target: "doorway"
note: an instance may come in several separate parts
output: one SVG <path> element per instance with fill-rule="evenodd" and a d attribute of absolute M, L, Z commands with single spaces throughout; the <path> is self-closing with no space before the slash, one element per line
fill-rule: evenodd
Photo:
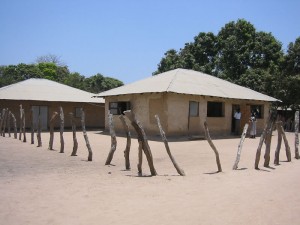
<path fill-rule="evenodd" d="M 231 133 L 234 133 L 235 131 L 235 122 L 234 115 L 238 108 L 239 109 L 240 109 L 240 105 L 236 104 L 233 104 L 232 107 L 232 115 L 231 120 L 232 118 L 231 127 Z"/>
<path fill-rule="evenodd" d="M 48 126 L 48 107 L 46 106 L 32 106 L 32 110 L 33 116 L 32 114 L 33 119 L 33 123 L 34 129 L 37 129 L 38 125 L 38 118 L 40 114 L 41 124 L 41 129 L 43 130 L 47 130 Z"/>

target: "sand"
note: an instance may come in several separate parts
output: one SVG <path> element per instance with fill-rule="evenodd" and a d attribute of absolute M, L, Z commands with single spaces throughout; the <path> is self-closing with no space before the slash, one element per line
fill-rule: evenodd
<path fill-rule="evenodd" d="M 219 151 L 223 172 L 216 174 L 217 168 L 214 154 L 207 141 L 203 140 L 195 140 L 175 139 L 169 142 L 171 150 L 178 164 L 184 169 L 186 177 L 179 176 L 168 157 L 163 143 L 159 140 L 149 141 L 154 159 L 154 164 L 159 175 L 151 177 L 145 156 L 142 177 L 137 176 L 137 139 L 132 139 L 131 158 L 131 170 L 126 172 L 123 152 L 125 148 L 126 138 L 122 137 L 117 137 L 118 145 L 111 166 L 104 166 L 110 147 L 110 135 L 92 130 L 87 133 L 94 153 L 92 162 L 87 161 L 88 154 L 82 133 L 78 131 L 77 135 L 79 142 L 78 157 L 70 156 L 72 151 L 72 132 L 64 132 L 65 144 L 65 153 L 59 153 L 60 146 L 59 133 L 55 133 L 54 151 L 48 150 L 49 133 L 42 133 L 43 147 L 37 147 L 30 144 L 30 135 L 27 133 L 27 143 L 8 137 L 0 137 L 0 224 L 11 225 L 62 225 L 97 225 L 101 224 L 160 225 L 171 225 L 226 224 L 230 225 L 251 224 L 256 225 L 299 224 L 300 198 L 299 192 L 300 186 L 300 161 L 293 158 L 291 162 L 286 162 L 285 149 L 282 145 L 279 166 L 273 166 L 274 154 L 277 143 L 277 135 L 275 131 L 272 141 L 271 152 L 271 168 L 263 168 L 263 156 L 265 148 L 263 146 L 260 164 L 261 170 L 254 170 L 254 161 L 259 138 L 253 139 L 246 138 L 238 170 L 232 171 L 240 138 L 212 140 Z M 287 133 L 293 156 L 294 156 L 294 133 Z"/>

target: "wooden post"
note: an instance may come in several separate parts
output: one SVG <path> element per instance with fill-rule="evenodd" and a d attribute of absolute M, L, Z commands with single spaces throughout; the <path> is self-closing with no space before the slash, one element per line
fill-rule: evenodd
<path fill-rule="evenodd" d="M 2 136 L 5 137 L 6 130 L 7 118 L 8 112 L 8 108 L 6 108 L 4 114 L 3 123 L 3 127 Z"/>
<path fill-rule="evenodd" d="M 50 120 L 50 134 L 49 145 L 48 149 L 51 150 L 53 150 L 54 132 L 54 123 L 56 118 L 58 114 L 58 113 L 54 111 Z"/>
<path fill-rule="evenodd" d="M 165 146 L 167 153 L 173 164 L 179 175 L 180 174 L 181 176 L 185 176 L 185 174 L 184 170 L 181 169 L 177 163 L 174 157 L 172 156 L 168 143 L 165 133 L 161 125 L 160 120 L 158 115 L 155 115 L 156 120 L 158 125 L 158 127 L 160 131 L 161 136 Z"/>
<path fill-rule="evenodd" d="M 88 161 L 92 161 L 92 157 L 93 153 L 89 142 L 85 126 L 85 114 L 83 109 L 81 107 L 81 120 L 83 135 L 86 142 L 86 144 L 88 151 L 89 155 L 88 153 Z"/>
<path fill-rule="evenodd" d="M 277 123 L 276 121 L 276 127 L 278 135 L 278 138 L 277 145 L 275 153 L 274 162 L 275 165 L 279 165 L 279 158 L 281 146 L 282 140 L 282 134 L 280 130 L 280 126 L 282 126 L 282 121 L 278 121 Z"/>
<path fill-rule="evenodd" d="M 243 144 L 247 133 L 248 127 L 249 126 L 248 123 L 246 123 L 243 130 L 241 137 L 240 142 L 238 146 L 238 149 L 236 158 L 235 162 L 233 166 L 233 170 L 237 170 L 239 161 L 240 161 L 241 153 Z"/>
<path fill-rule="evenodd" d="M 129 158 L 131 143 L 131 133 L 130 133 L 128 124 L 127 124 L 124 116 L 122 115 L 119 116 L 119 117 L 122 123 L 124 131 L 125 131 L 127 139 L 126 146 L 125 151 L 124 149 L 125 166 L 126 170 L 130 170 L 130 156 Z"/>
<path fill-rule="evenodd" d="M 20 109 L 20 125 L 19 136 L 19 140 L 21 140 L 22 130 L 23 125 L 22 127 L 23 121 L 22 117 L 23 115 L 22 104 L 19 105 Z"/>
<path fill-rule="evenodd" d="M 220 161 L 219 154 L 217 150 L 210 137 L 209 131 L 208 128 L 206 120 L 204 123 L 205 136 L 210 145 L 214 152 L 216 157 L 216 161 L 218 169 L 218 172 L 222 172 L 221 164 Z"/>
<path fill-rule="evenodd" d="M 117 144 L 116 136 L 114 126 L 113 120 L 113 116 L 110 112 L 109 110 L 108 113 L 108 120 L 109 128 L 111 139 L 111 148 L 106 161 L 105 164 L 106 165 L 110 165 L 113 158 L 113 156 L 116 150 Z"/>
<path fill-rule="evenodd" d="M 157 174 L 157 173 L 154 166 L 153 159 L 151 151 L 144 129 L 143 129 L 141 124 L 136 118 L 134 113 L 130 110 L 124 112 L 125 116 L 131 121 L 131 124 L 134 128 L 137 133 L 138 137 L 142 144 L 142 148 L 146 156 L 150 170 L 152 176 L 156 176 Z"/>
<path fill-rule="evenodd" d="M 143 147 L 142 147 L 143 145 L 141 140 L 138 140 L 138 165 L 137 163 L 138 175 L 141 176 L 142 176 L 142 170 L 143 154 Z"/>
<path fill-rule="evenodd" d="M 23 128 L 22 127 L 23 133 L 23 142 L 26 142 L 26 131 L 25 126 L 26 128 L 25 121 L 25 111 L 26 110 L 22 109 L 22 114 Z"/>
<path fill-rule="evenodd" d="M 295 124 L 295 157 L 296 159 L 300 159 L 299 152 L 299 133 L 298 135 L 299 131 L 299 111 L 296 111 L 295 114 L 295 122 L 294 120 Z"/>
<path fill-rule="evenodd" d="M 8 125 L 8 134 L 10 138 L 11 136 L 11 111 L 8 111 L 8 117 L 7 121 Z"/>
<path fill-rule="evenodd" d="M 279 127 L 279 129 L 280 131 L 284 141 L 286 151 L 287 161 L 290 162 L 291 162 L 291 153 L 289 144 L 287 139 L 283 128 L 281 124 Z"/>
<path fill-rule="evenodd" d="M 40 112 L 38 116 L 37 131 L 37 139 L 38 143 L 37 147 L 42 147 L 41 132 L 41 123 Z"/>
<path fill-rule="evenodd" d="M 0 136 L 2 136 L 2 128 L 4 120 L 5 108 L 3 108 L 2 111 L 0 118 Z"/>
<path fill-rule="evenodd" d="M 77 156 L 78 143 L 76 135 L 76 125 L 73 113 L 69 113 L 72 126 L 73 140 L 73 150 L 71 156 Z"/>
<path fill-rule="evenodd" d="M 17 128 L 16 119 L 13 113 L 11 113 L 12 119 L 13 119 L 14 133 L 14 138 L 17 139 Z"/>
<path fill-rule="evenodd" d="M 60 111 L 60 141 L 61 145 L 60 149 L 60 153 L 64 153 L 64 139 L 63 135 L 64 129 L 64 114 L 63 109 L 60 105 L 59 109 Z"/>
<path fill-rule="evenodd" d="M 266 146 L 264 158 L 265 159 L 264 163 L 264 167 L 270 167 L 270 155 L 271 145 L 272 133 L 274 125 L 274 121 L 272 120 L 270 128 L 267 131 L 265 141 Z"/>
<path fill-rule="evenodd" d="M 268 119 L 268 120 L 261 135 L 259 143 L 256 154 L 255 163 L 255 169 L 259 169 L 258 165 L 259 165 L 260 158 L 261 154 L 261 150 L 263 143 L 264 142 L 267 131 L 270 127 L 272 123 L 272 117 L 270 112 Z"/>
<path fill-rule="evenodd" d="M 33 109 L 32 107 L 30 111 L 31 125 L 31 144 L 34 144 L 34 122 L 33 113 Z"/>

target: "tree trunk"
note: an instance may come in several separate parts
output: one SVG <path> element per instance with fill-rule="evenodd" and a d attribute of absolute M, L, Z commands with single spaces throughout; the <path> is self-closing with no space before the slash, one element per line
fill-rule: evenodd
<path fill-rule="evenodd" d="M 88 153 L 88 161 L 92 161 L 92 157 L 93 153 L 90 145 L 86 131 L 85 124 L 85 114 L 83 109 L 81 107 L 81 119 L 82 127 L 84 138 L 86 142 L 86 144 L 88 151 L 89 155 Z"/>
<path fill-rule="evenodd" d="M 37 139 L 38 143 L 37 147 L 42 147 L 41 132 L 41 122 L 40 113 L 38 116 L 38 121 L 37 125 L 38 123 L 37 130 Z"/>
<path fill-rule="evenodd" d="M 281 124 L 279 127 L 279 129 L 280 131 L 284 141 L 286 151 L 287 161 L 290 162 L 291 162 L 291 154 L 290 147 L 288 143 L 288 140 L 287 139 L 283 128 Z"/>
<path fill-rule="evenodd" d="M 264 163 L 264 167 L 270 167 L 270 153 L 271 147 L 272 133 L 274 125 L 274 121 L 272 120 L 270 128 L 267 131 L 265 141 L 266 146 L 264 158 L 265 159 Z"/>
<path fill-rule="evenodd" d="M 126 170 L 130 170 L 131 169 L 130 166 L 130 157 L 129 157 L 131 145 L 131 133 L 130 133 L 128 124 L 127 124 L 124 116 L 122 115 L 119 116 L 119 117 L 122 123 L 124 131 L 125 131 L 127 139 L 126 147 L 124 151 L 125 163 Z"/>
<path fill-rule="evenodd" d="M 8 134 L 10 138 L 11 136 L 11 111 L 8 111 L 8 117 L 7 121 L 8 129 Z"/>
<path fill-rule="evenodd" d="M 299 153 L 299 133 L 298 135 L 299 131 L 299 111 L 296 111 L 295 114 L 295 158 L 298 159 L 300 158 Z"/>
<path fill-rule="evenodd" d="M 23 142 L 24 142 L 28 141 L 26 139 L 26 131 L 25 126 L 26 128 L 25 119 L 25 111 L 26 110 L 22 109 L 22 114 L 23 128 L 22 127 L 23 133 Z"/>
<path fill-rule="evenodd" d="M 22 116 L 23 112 L 22 108 L 22 104 L 20 104 L 19 108 L 20 106 L 20 125 L 19 136 L 19 140 L 21 140 L 22 132 L 22 128 L 23 126 L 22 125 L 23 121 Z"/>
<path fill-rule="evenodd" d="M 143 154 L 143 147 L 142 147 L 143 145 L 141 140 L 138 140 L 138 166 L 137 164 L 138 171 L 138 175 L 141 176 L 142 176 L 142 170 Z"/>
<path fill-rule="evenodd" d="M 161 136 L 165 146 L 167 153 L 173 164 L 179 175 L 180 174 L 181 176 L 185 176 L 185 174 L 184 170 L 181 169 L 177 163 L 174 157 L 172 156 L 168 143 L 165 133 L 161 125 L 160 120 L 158 115 L 155 115 L 156 120 L 158 125 L 158 127 L 160 131 Z"/>
<path fill-rule="evenodd" d="M 2 129 L 4 120 L 5 108 L 3 108 L 2 111 L 0 119 L 0 136 L 2 136 Z"/>
<path fill-rule="evenodd" d="M 278 121 L 276 124 L 276 127 L 278 135 L 278 140 L 276 149 L 275 153 L 274 162 L 275 165 L 279 165 L 279 160 L 280 152 L 282 141 L 282 134 L 280 130 L 280 126 L 282 126 L 282 121 Z"/>
<path fill-rule="evenodd" d="M 34 144 L 34 126 L 33 113 L 33 109 L 31 109 L 30 117 L 31 119 L 31 144 Z"/>
<path fill-rule="evenodd" d="M 113 156 L 116 150 L 117 144 L 116 136 L 114 126 L 113 120 L 113 116 L 110 112 L 109 110 L 108 112 L 108 121 L 109 127 L 111 138 L 111 148 L 106 161 L 105 165 L 110 165 L 113 158 Z"/>
<path fill-rule="evenodd" d="M 12 119 L 13 119 L 14 133 L 14 138 L 17 139 L 17 128 L 16 119 L 13 113 L 11 113 Z"/>
<path fill-rule="evenodd" d="M 240 161 L 241 153 L 243 144 L 247 133 L 248 127 L 249 126 L 247 122 L 244 127 L 243 132 L 241 136 L 240 142 L 238 148 L 236 159 L 233 167 L 233 170 L 237 170 L 239 161 Z"/>
<path fill-rule="evenodd" d="M 54 111 L 50 120 L 50 134 L 49 145 L 48 149 L 51 150 L 53 150 L 54 132 L 54 123 L 56 118 L 58 114 L 58 113 Z"/>
<path fill-rule="evenodd" d="M 222 172 L 221 164 L 220 161 L 219 154 L 217 150 L 210 137 L 210 136 L 208 128 L 206 121 L 204 123 L 205 132 L 205 136 L 210 145 L 214 152 L 216 157 L 216 161 L 218 169 L 218 172 Z"/>
<path fill-rule="evenodd" d="M 261 150 L 263 143 L 264 142 L 267 131 L 270 127 L 272 123 L 272 117 L 270 112 L 268 119 L 268 120 L 261 135 L 259 143 L 256 154 L 255 163 L 255 169 L 259 169 L 258 165 L 259 165 L 260 158 L 261 154 Z"/>
<path fill-rule="evenodd" d="M 134 113 L 130 110 L 124 112 L 125 116 L 131 121 L 131 124 L 137 132 L 138 138 L 142 143 L 142 148 L 146 156 L 150 170 L 152 176 L 156 176 L 157 174 L 157 173 L 154 166 L 153 159 L 150 147 L 148 143 L 146 135 L 140 123 L 136 118 Z"/>
<path fill-rule="evenodd" d="M 73 138 L 73 150 L 71 156 L 77 156 L 78 143 L 76 135 L 76 125 L 73 113 L 69 113 L 72 126 Z"/>
<path fill-rule="evenodd" d="M 59 109 L 60 111 L 60 141 L 61 145 L 60 149 L 60 153 L 64 153 L 64 139 L 63 135 L 64 129 L 64 114 L 63 109 L 60 105 Z"/>

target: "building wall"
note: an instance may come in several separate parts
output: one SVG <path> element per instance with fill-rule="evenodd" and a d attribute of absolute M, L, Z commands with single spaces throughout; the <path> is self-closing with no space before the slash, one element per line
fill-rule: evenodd
<path fill-rule="evenodd" d="M 149 94 L 142 94 L 106 97 L 105 100 L 105 122 L 107 130 L 108 126 L 107 120 L 108 116 L 109 102 L 128 101 L 130 102 L 133 111 L 148 135 L 159 135 L 159 131 L 157 125 L 154 115 L 158 114 L 162 123 L 163 128 L 167 135 L 175 136 L 180 135 L 195 135 L 204 136 L 204 121 L 207 121 L 209 129 L 211 135 L 222 136 L 226 136 L 232 134 L 233 110 L 233 105 L 239 105 L 242 114 L 241 125 L 241 132 L 243 127 L 249 120 L 251 112 L 250 105 L 263 105 L 263 118 L 257 120 L 257 132 L 259 133 L 263 130 L 266 119 L 267 121 L 270 106 L 267 102 L 244 100 L 239 100 L 202 96 L 185 95 L 172 93 L 153 93 Z M 223 102 L 223 117 L 207 117 L 207 102 Z M 189 117 L 189 105 L 190 101 L 199 102 L 199 115 L 194 117 Z M 118 116 L 114 116 L 114 121 L 116 132 L 123 132 L 123 128 Z"/>
<path fill-rule="evenodd" d="M 71 123 L 69 115 L 70 111 L 75 115 L 75 108 L 82 108 L 85 110 L 86 120 L 86 128 L 104 128 L 105 124 L 104 119 L 104 104 L 75 103 L 71 102 L 57 102 L 35 101 L 28 101 L 6 100 L 0 100 L 0 109 L 7 108 L 14 114 L 17 120 L 17 125 L 19 128 L 20 120 L 20 104 L 22 104 L 22 107 L 25 111 L 26 126 L 28 129 L 31 125 L 31 117 L 30 115 L 32 106 L 48 106 L 48 128 L 49 126 L 49 122 L 51 118 L 54 111 L 59 112 L 59 107 L 61 106 L 63 107 L 65 128 L 71 128 Z M 81 117 L 75 118 L 77 128 L 78 127 L 81 127 Z M 59 126 L 59 114 L 55 122 L 55 127 L 58 128 Z"/>

